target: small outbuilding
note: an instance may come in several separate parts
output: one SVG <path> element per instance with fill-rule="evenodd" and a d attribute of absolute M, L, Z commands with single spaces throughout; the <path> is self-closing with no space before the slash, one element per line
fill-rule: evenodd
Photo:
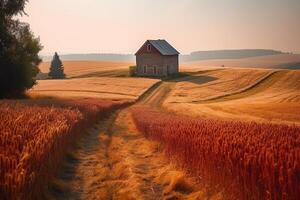
<path fill-rule="evenodd" d="M 136 52 L 136 67 L 137 65 L 136 74 L 139 76 L 154 76 L 161 77 L 176 74 L 179 72 L 179 62 L 178 58 L 180 53 L 165 40 L 147 40 L 140 49 Z"/>

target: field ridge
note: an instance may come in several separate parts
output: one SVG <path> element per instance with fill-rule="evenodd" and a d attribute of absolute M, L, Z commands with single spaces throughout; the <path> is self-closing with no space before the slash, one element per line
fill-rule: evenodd
<path fill-rule="evenodd" d="M 272 71 L 261 78 L 259 79 L 255 82 L 254 83 L 247 86 L 237 91 L 232 92 L 227 94 L 222 95 L 213 97 L 210 97 L 206 99 L 194 101 L 188 102 L 186 103 L 204 103 L 220 101 L 229 100 L 235 99 L 230 97 L 232 97 L 236 95 L 239 95 L 243 93 L 250 92 L 248 91 L 254 89 L 269 80 L 277 73 L 281 72 L 283 71 Z M 226 98 L 230 98 L 230 99 L 226 99 Z"/>
<path fill-rule="evenodd" d="M 100 93 L 109 94 L 115 94 L 129 96 L 136 97 L 136 95 L 126 93 L 114 92 L 103 91 L 97 90 L 74 90 L 58 89 L 53 90 L 49 89 L 44 89 L 46 90 L 41 89 L 38 89 L 34 91 L 40 92 L 38 91 L 43 92 L 56 92 L 54 91 L 61 92 L 81 92 L 94 93 L 98 93 L 102 94 Z"/>

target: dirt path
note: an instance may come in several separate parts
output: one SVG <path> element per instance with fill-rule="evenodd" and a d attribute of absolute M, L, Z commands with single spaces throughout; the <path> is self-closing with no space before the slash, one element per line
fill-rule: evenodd
<path fill-rule="evenodd" d="M 161 107 L 164 101 L 168 96 L 175 84 L 174 82 L 162 82 L 156 89 L 147 94 L 136 103 L 139 105 L 145 105 L 153 107 Z"/>
<path fill-rule="evenodd" d="M 192 179 L 187 177 L 184 172 L 178 169 L 170 163 L 163 153 L 163 149 L 158 143 L 148 140 L 141 134 L 136 129 L 131 117 L 130 107 L 114 113 L 111 117 L 101 122 L 88 132 L 87 136 L 79 142 L 77 151 L 70 155 L 65 165 L 64 169 L 60 178 L 54 181 L 54 186 L 50 195 L 55 199 L 120 199 L 124 200 L 129 199 L 143 199 L 148 200 L 155 199 L 195 199 L 204 194 L 195 187 Z M 137 104 L 159 107 L 172 89 L 174 83 L 168 82 L 163 82 L 148 92 L 141 98 Z"/>

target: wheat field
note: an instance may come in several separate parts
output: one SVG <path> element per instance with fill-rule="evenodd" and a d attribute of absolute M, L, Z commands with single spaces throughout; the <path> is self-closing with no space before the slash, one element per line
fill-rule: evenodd
<path fill-rule="evenodd" d="M 3 112 L 0 136 L 3 147 L 10 146 L 5 155 L 0 153 L 0 163 L 10 174 L 2 177 L 0 188 L 9 198 L 15 191 L 19 196 L 26 195 L 33 196 L 37 194 L 48 195 L 53 199 L 59 199 L 62 192 L 67 200 L 79 194 L 81 199 L 107 199 L 112 196 L 117 199 L 224 199 L 228 195 L 245 199 L 250 196 L 257 196 L 263 195 L 270 198 L 287 195 L 294 198 L 299 193 L 295 192 L 297 180 L 293 180 L 298 169 L 293 163 L 298 163 L 299 158 L 284 147 L 289 148 L 294 151 L 298 136 L 300 120 L 300 72 L 287 70 L 216 67 L 181 67 L 182 76 L 171 79 L 158 79 L 135 77 L 128 77 L 128 63 L 72 61 L 65 63 L 67 78 L 59 80 L 38 80 L 36 85 L 26 93 L 34 100 L 19 101 L 0 101 Z M 74 144 L 78 145 L 65 162 L 67 169 L 61 169 L 59 163 L 64 161 L 65 150 L 59 151 L 53 149 L 49 151 L 38 150 L 39 145 L 32 143 L 33 151 L 56 154 L 52 163 L 56 168 L 51 171 L 48 166 L 42 171 L 34 167 L 26 174 L 18 171 L 17 164 L 22 156 L 10 155 L 22 144 L 23 138 L 13 141 L 6 132 L 13 133 L 15 122 L 22 120 L 25 125 L 27 117 L 34 121 L 35 133 L 28 128 L 24 131 L 24 135 L 36 134 L 40 139 L 32 137 L 33 141 L 42 141 L 44 132 L 40 132 L 39 126 L 46 127 L 42 130 L 58 130 L 57 138 L 67 133 L 71 145 L 61 145 L 66 148 Z M 288 168 L 282 161 L 278 167 L 281 172 L 290 174 L 281 176 L 280 180 L 273 181 L 277 169 L 272 168 L 272 154 L 268 154 L 265 147 L 270 146 L 269 140 L 275 141 L 276 145 L 269 151 L 282 154 L 282 160 L 287 160 Z M 34 188 L 28 192 L 26 188 L 31 179 L 31 174 L 45 174 L 45 170 L 52 176 L 45 179 L 45 184 L 59 192 L 53 192 L 37 185 L 44 179 L 36 179 Z M 238 162 L 239 166 L 232 165 L 235 160 L 237 153 L 233 147 L 236 143 L 240 144 L 239 156 L 245 159 Z M 116 112 L 112 105 L 105 109 L 106 101 L 110 105 L 119 104 L 122 108 Z M 124 103 L 139 105 L 131 109 L 123 108 Z M 111 116 L 98 122 L 98 116 L 104 113 Z M 69 122 L 65 129 L 59 130 L 59 123 Z M 45 73 L 48 66 L 42 63 L 41 68 Z M 58 169 L 62 170 L 62 176 L 55 175 Z M 256 186 L 258 182 L 264 185 L 260 189 Z M 211 166 L 224 166 L 223 170 Z M 33 160 L 30 165 L 35 166 L 37 161 Z M 282 178 L 290 183 L 279 182 Z M 52 144 L 59 140 L 53 137 Z M 250 165 L 254 173 L 248 171 Z M 15 107 L 18 111 L 12 116 Z M 11 115 L 8 120 L 5 112 Z M 274 185 L 281 189 L 273 190 Z M 42 146 L 48 142 L 39 142 Z M 262 155 L 266 155 L 265 159 L 260 159 Z M 67 129 L 74 125 L 75 129 Z M 76 139 L 79 134 L 80 142 Z M 87 129 L 93 124 L 93 128 Z"/>
<path fill-rule="evenodd" d="M 286 66 L 287 66 L 288 69 L 288 64 L 293 63 L 299 63 L 300 59 L 300 55 L 298 54 L 281 54 L 277 55 L 261 56 L 247 58 L 237 59 L 226 59 L 206 60 L 190 62 L 183 63 L 184 68 L 185 67 L 191 68 L 214 67 L 219 67 L 223 66 L 231 68 L 234 67 L 258 68 L 280 68 Z"/>
<path fill-rule="evenodd" d="M 163 144 L 167 156 L 178 163 L 196 177 L 203 188 L 208 187 L 224 192 L 222 199 L 286 199 L 297 199 L 300 193 L 299 186 L 300 180 L 296 177 L 299 170 L 298 162 L 300 157 L 297 147 L 300 143 L 299 126 L 294 126 L 243 122 L 235 122 L 221 121 L 214 119 L 207 120 L 203 119 L 194 119 L 190 117 L 178 116 L 161 112 L 157 110 L 146 107 L 136 107 L 132 109 L 133 118 L 138 129 L 144 134 L 146 138 L 157 141 Z"/>
<path fill-rule="evenodd" d="M 231 69 L 212 71 L 208 71 L 197 76 L 193 76 L 190 80 L 176 83 L 174 89 L 164 103 L 166 109 L 179 113 L 185 113 L 197 117 L 206 117 L 236 120 L 256 121 L 280 123 L 300 123 L 300 71 L 284 70 L 280 71 L 257 69 Z M 198 86 L 197 82 L 202 83 Z"/>
<path fill-rule="evenodd" d="M 45 199 L 45 191 L 47 191 L 50 184 L 59 171 L 67 153 L 72 149 L 77 140 L 78 140 L 86 134 L 84 130 L 90 127 L 99 120 L 109 115 L 110 113 L 126 104 L 126 101 L 115 101 L 95 99 L 74 100 L 76 99 L 60 100 L 39 99 L 37 100 L 6 100 L 0 101 L 0 185 L 0 199 Z"/>
<path fill-rule="evenodd" d="M 241 69 L 237 70 L 227 69 L 221 69 L 217 70 L 212 70 L 207 72 L 203 74 L 197 74 L 177 83 L 175 88 L 172 93 L 172 101 L 183 103 L 202 101 L 213 99 L 229 94 L 235 93 L 245 89 L 259 81 L 270 74 L 273 71 L 265 70 Z"/>

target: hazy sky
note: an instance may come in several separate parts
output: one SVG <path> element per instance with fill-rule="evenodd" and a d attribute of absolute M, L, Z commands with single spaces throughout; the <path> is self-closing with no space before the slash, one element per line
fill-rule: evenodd
<path fill-rule="evenodd" d="M 29 17 L 23 17 L 23 21 L 29 22 L 35 35 L 39 36 L 44 47 L 42 54 L 57 52 L 64 53 L 134 53 L 146 39 L 166 39 L 182 53 L 189 53 L 196 50 L 229 49 L 244 48 L 265 48 L 289 51 L 300 52 L 300 0 L 30 0 L 26 8 Z"/>

